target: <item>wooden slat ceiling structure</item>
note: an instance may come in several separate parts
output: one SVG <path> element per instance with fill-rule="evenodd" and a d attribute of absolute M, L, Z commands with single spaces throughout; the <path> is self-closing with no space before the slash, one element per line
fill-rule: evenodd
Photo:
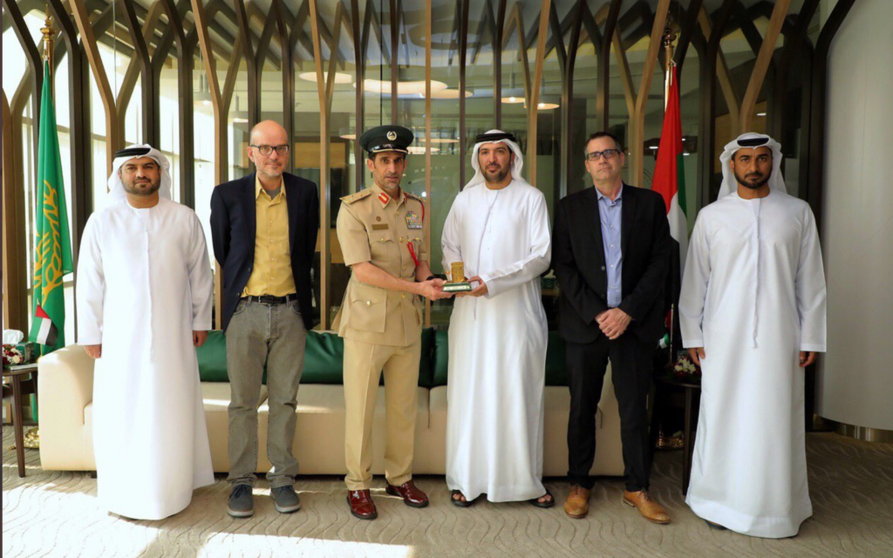
<path fill-rule="evenodd" d="M 459 133 L 459 187 L 465 182 L 470 130 L 480 128 L 480 113 L 470 114 L 466 91 L 492 104 L 490 127 L 501 127 L 508 114 L 500 99 L 511 87 L 507 75 L 524 88 L 526 129 L 521 131 L 530 183 L 537 182 L 537 152 L 546 148 L 557 154 L 553 202 L 578 186 L 580 138 L 594 130 L 581 130 L 573 100 L 591 99 L 598 127 L 619 126 L 629 146 L 629 182 L 644 186 L 645 118 L 661 108 L 662 97 L 652 94 L 666 64 L 660 43 L 668 21 L 677 35 L 676 64 L 696 58 L 698 82 L 684 83 L 683 95 L 697 91 L 698 195 L 698 208 L 716 196 L 715 143 L 722 136 L 752 127 L 757 106 L 766 107 L 766 129 L 779 136 L 796 134 L 803 185 L 799 195 L 820 205 L 825 68 L 830 41 L 856 0 L 840 0 L 825 10 L 826 0 L 268 0 L 3 0 L 3 31 L 12 30 L 28 64 L 16 89 L 3 91 L 3 254 L 24 254 L 27 240 L 22 200 L 33 195 L 33 185 L 25 184 L 24 153 L 37 150 L 31 114 L 37 114 L 43 63 L 25 19 L 48 9 L 56 21 L 55 65 L 68 64 L 69 91 L 57 92 L 57 102 L 69 102 L 71 162 L 65 178 L 71 192 L 73 246 L 76 252 L 94 192 L 92 141 L 105 140 L 107 171 L 114 151 L 124 146 L 125 115 L 139 89 L 141 142 L 159 143 L 160 97 L 176 87 L 180 202 L 195 208 L 195 142 L 212 141 L 216 183 L 230 179 L 230 159 L 241 145 L 230 145 L 228 131 L 238 102 L 238 115 L 249 127 L 262 118 L 278 118 L 292 137 L 306 142 L 308 128 L 318 135 L 322 222 L 318 301 L 322 329 L 331 326 L 330 308 L 338 302 L 330 291 L 332 261 L 331 220 L 338 199 L 333 199 L 330 146 L 340 133 L 333 126 L 333 114 L 351 113 L 354 137 L 362 135 L 371 109 L 399 124 L 415 124 L 426 145 L 424 190 L 431 201 L 432 118 L 413 122 L 405 96 L 382 94 L 375 108 L 361 86 L 335 85 L 335 72 L 347 73 L 360 85 L 366 77 L 387 76 L 393 91 L 401 79 L 425 80 L 427 92 L 419 96 L 425 116 L 432 113 L 431 77 L 445 73 L 457 76 L 457 96 L 448 107 Z M 23 257 L 3 258 L 5 327 L 27 328 L 27 264 Z M 213 106 L 214 133 L 195 134 L 194 114 L 199 95 Z M 105 129 L 93 129 L 89 109 L 91 80 L 97 84 L 106 122 Z M 104 68 L 100 46 L 127 58 L 123 78 L 108 82 L 116 68 Z M 561 101 L 553 119 L 537 107 L 540 97 Z M 319 115 L 281 108 L 300 106 L 310 90 Z M 296 80 L 298 72 L 314 72 L 316 84 Z M 354 187 L 364 181 L 362 165 L 355 165 Z M 594 86 L 574 88 L 574 82 L 586 78 Z M 803 115 L 791 117 L 793 102 Z M 354 141 L 354 156 L 363 157 Z"/>

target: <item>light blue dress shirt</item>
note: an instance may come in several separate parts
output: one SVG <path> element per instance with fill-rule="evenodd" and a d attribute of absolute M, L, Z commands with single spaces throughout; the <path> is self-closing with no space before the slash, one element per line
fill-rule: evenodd
<path fill-rule="evenodd" d="M 598 204 L 606 266 L 608 291 L 607 292 L 607 302 L 609 307 L 616 307 L 620 305 L 622 298 L 622 284 L 621 280 L 622 274 L 621 230 L 622 214 L 622 198 L 623 186 L 614 201 L 596 189 L 598 196 Z"/>

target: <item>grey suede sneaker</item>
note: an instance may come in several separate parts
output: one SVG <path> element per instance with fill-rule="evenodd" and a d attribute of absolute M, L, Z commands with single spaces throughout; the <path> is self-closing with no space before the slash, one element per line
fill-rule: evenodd
<path fill-rule="evenodd" d="M 271 488 L 271 496 L 274 501 L 276 510 L 281 513 L 292 513 L 298 511 L 301 507 L 299 496 L 291 485 L 287 485 L 281 487 Z"/>
<path fill-rule="evenodd" d="M 227 511 L 230 516 L 238 518 L 247 518 L 253 516 L 254 512 L 252 486 L 247 484 L 238 484 L 233 487 L 229 498 Z"/>

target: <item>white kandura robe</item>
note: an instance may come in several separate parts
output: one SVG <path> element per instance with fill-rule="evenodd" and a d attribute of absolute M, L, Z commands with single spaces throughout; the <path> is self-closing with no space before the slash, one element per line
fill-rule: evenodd
<path fill-rule="evenodd" d="M 178 513 L 190 503 L 194 489 L 214 483 L 195 347 L 192 340 L 192 330 L 210 330 L 213 284 L 202 226 L 192 209 L 162 197 L 154 208 L 135 209 L 124 199 L 91 216 L 86 225 L 79 256 L 77 300 L 79 345 L 102 344 L 102 356 L 94 363 L 93 434 L 98 480 L 98 498 L 103 509 L 130 518 L 156 520 Z"/>
<path fill-rule="evenodd" d="M 445 224 L 442 239 L 444 269 L 449 270 L 451 262 L 464 261 L 466 277 L 480 276 L 489 287 L 487 297 L 456 297 L 449 330 L 448 408 L 446 477 L 449 488 L 460 490 L 470 501 L 485 492 L 491 502 L 518 501 L 541 497 L 546 493 L 542 481 L 545 364 L 547 341 L 547 322 L 541 299 L 540 275 L 548 269 L 552 252 L 547 206 L 543 193 L 527 184 L 515 181 L 501 191 L 489 190 L 482 184 L 467 188 L 457 196 Z"/>
<path fill-rule="evenodd" d="M 804 418 L 804 370 L 799 367 L 799 351 L 826 351 L 826 289 L 819 240 L 812 211 L 804 201 L 773 190 L 765 199 L 743 200 L 734 192 L 701 210 L 691 238 L 679 306 L 684 347 L 704 347 L 702 393 L 690 482 L 686 502 L 698 516 L 743 534 L 776 539 L 796 535 L 802 522 L 813 514 L 807 484 Z"/>

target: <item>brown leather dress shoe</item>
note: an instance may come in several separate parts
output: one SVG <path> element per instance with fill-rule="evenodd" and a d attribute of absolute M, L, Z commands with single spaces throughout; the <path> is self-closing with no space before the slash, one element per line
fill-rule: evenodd
<path fill-rule="evenodd" d="M 371 496 L 370 490 L 357 490 L 348 492 L 347 500 L 350 506 L 352 515 L 360 519 L 367 520 L 371 520 L 377 518 L 377 511 Z"/>
<path fill-rule="evenodd" d="M 426 494 L 415 486 L 411 479 L 401 485 L 395 486 L 388 483 L 386 487 L 386 493 L 393 496 L 397 496 L 401 497 L 406 505 L 415 508 L 422 508 L 429 505 L 429 500 Z"/>
<path fill-rule="evenodd" d="M 591 491 L 579 485 L 574 485 L 565 503 L 564 508 L 569 517 L 577 519 L 586 517 L 589 510 L 589 500 Z"/>
<path fill-rule="evenodd" d="M 623 502 L 629 506 L 637 508 L 644 518 L 652 522 L 658 524 L 666 524 L 670 522 L 670 517 L 659 503 L 654 500 L 646 490 L 634 492 L 624 491 Z"/>

